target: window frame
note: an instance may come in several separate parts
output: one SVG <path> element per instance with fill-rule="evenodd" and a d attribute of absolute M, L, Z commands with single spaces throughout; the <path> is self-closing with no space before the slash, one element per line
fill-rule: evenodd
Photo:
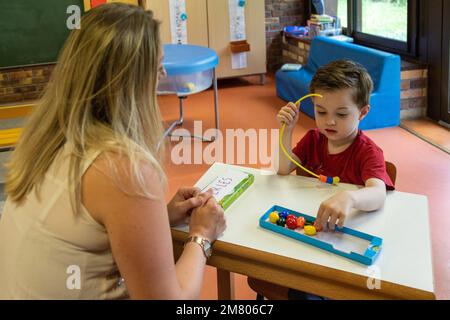
<path fill-rule="evenodd" d="M 416 58 L 419 54 L 418 50 L 419 28 L 419 19 L 418 0 L 408 0 L 408 11 L 407 15 L 408 19 L 407 24 L 407 42 L 400 41 L 358 31 L 361 27 L 362 20 L 361 16 L 362 6 L 361 0 L 347 0 L 347 28 L 343 28 L 343 33 L 353 38 L 355 43 L 398 54 L 404 57 Z"/>

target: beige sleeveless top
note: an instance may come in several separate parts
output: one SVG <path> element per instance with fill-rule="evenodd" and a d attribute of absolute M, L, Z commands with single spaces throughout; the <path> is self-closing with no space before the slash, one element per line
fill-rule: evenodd
<path fill-rule="evenodd" d="M 0 220 L 0 299 L 122 299 L 128 297 L 125 285 L 121 279 L 118 269 L 113 257 L 106 229 L 94 220 L 83 206 L 81 212 L 76 213 L 72 210 L 68 185 L 70 147 L 67 143 L 49 169 L 43 182 L 38 200 L 35 192 L 31 192 L 19 207 L 7 199 Z M 99 154 L 98 152 L 89 156 L 83 166 L 83 174 Z"/>

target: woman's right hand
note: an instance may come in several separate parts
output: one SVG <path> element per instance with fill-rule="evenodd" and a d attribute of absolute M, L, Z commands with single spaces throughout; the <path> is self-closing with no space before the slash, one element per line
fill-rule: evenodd
<path fill-rule="evenodd" d="M 189 234 L 192 236 L 196 235 L 197 236 L 204 237 L 212 243 L 214 241 L 223 233 L 226 228 L 226 223 L 224 215 L 224 211 L 222 207 L 218 204 L 214 197 L 212 197 L 211 193 L 204 193 L 198 196 L 203 197 L 203 201 L 204 205 L 194 209 L 191 214 L 189 228 Z"/>
<path fill-rule="evenodd" d="M 286 124 L 286 129 L 293 129 L 297 122 L 299 118 L 299 107 L 294 104 L 295 103 L 289 102 L 286 106 L 282 107 L 277 115 L 277 119 L 280 124 L 281 125 Z"/>

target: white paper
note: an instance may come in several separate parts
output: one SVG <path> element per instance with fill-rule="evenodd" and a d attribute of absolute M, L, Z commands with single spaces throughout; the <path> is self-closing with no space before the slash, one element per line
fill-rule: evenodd
<path fill-rule="evenodd" d="M 332 231 L 321 231 L 316 234 L 315 238 L 322 241 L 332 244 L 335 249 L 348 253 L 354 252 L 363 255 L 370 245 L 369 241 L 352 235 L 340 232 Z"/>
<path fill-rule="evenodd" d="M 188 40 L 187 39 L 187 22 L 186 5 L 185 0 L 169 0 L 170 18 L 171 33 L 172 43 L 177 44 L 187 44 Z"/>
<path fill-rule="evenodd" d="M 243 53 L 232 54 L 232 69 L 242 69 L 247 67 L 247 53 L 245 52 L 241 52 Z"/>
<path fill-rule="evenodd" d="M 230 29 L 230 33 L 231 41 L 238 41 L 246 39 L 245 22 L 245 7 L 239 6 L 239 0 L 229 0 L 229 7 Z"/>
<path fill-rule="evenodd" d="M 217 177 L 209 184 L 202 190 L 205 191 L 212 189 L 214 198 L 219 202 L 225 196 L 232 193 L 237 185 L 243 180 L 248 177 L 248 174 L 244 172 L 236 170 L 227 170 L 224 174 Z"/>
<path fill-rule="evenodd" d="M 239 6 L 239 0 L 228 0 L 229 11 L 230 25 L 230 41 L 240 41 L 246 39 L 245 18 L 245 6 L 243 7 Z M 247 52 L 232 54 L 231 59 L 232 69 L 242 69 L 247 67 Z"/>

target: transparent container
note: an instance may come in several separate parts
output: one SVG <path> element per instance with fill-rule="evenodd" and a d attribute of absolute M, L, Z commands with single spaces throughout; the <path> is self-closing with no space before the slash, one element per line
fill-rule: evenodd
<path fill-rule="evenodd" d="M 189 74 L 168 75 L 160 79 L 157 91 L 158 94 L 176 94 L 179 96 L 185 96 L 197 93 L 207 89 L 212 86 L 213 80 L 213 69 L 209 69 L 204 71 L 196 72 Z"/>

